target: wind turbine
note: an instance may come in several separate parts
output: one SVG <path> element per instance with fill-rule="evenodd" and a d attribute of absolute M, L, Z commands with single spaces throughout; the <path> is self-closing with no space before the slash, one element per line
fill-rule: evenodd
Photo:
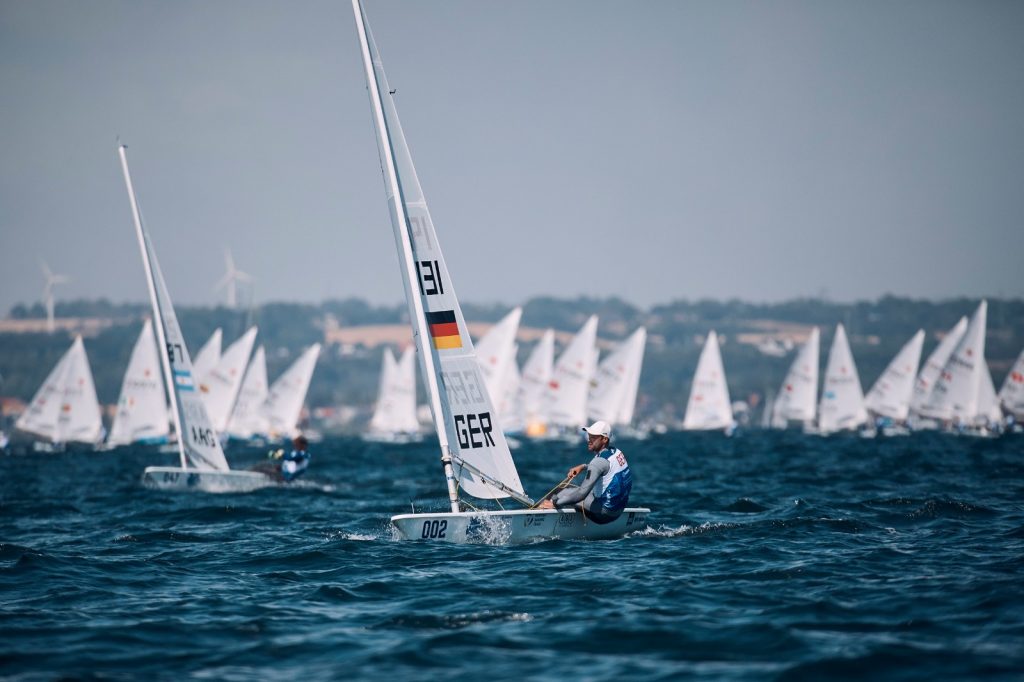
<path fill-rule="evenodd" d="M 43 292 L 43 298 L 47 316 L 47 330 L 49 334 L 55 332 L 54 309 L 54 302 L 53 289 L 54 285 L 66 283 L 71 280 L 66 276 L 59 274 L 54 274 L 49 268 L 44 261 L 40 259 L 39 264 L 46 280 Z"/>
<path fill-rule="evenodd" d="M 216 291 L 226 287 L 227 289 L 227 307 L 234 309 L 237 307 L 237 282 L 253 283 L 253 277 L 245 272 L 238 270 L 235 266 L 231 253 L 229 249 L 225 249 L 225 257 L 226 273 L 218 282 L 213 289 Z"/>

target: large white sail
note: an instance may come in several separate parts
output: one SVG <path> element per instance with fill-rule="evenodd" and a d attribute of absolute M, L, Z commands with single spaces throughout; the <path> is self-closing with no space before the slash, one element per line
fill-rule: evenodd
<path fill-rule="evenodd" d="M 908 418 L 916 373 L 920 359 L 925 334 L 924 330 L 919 330 L 900 350 L 875 382 L 865 398 L 865 407 L 875 414 L 898 421 L 904 421 Z"/>
<path fill-rule="evenodd" d="M 394 98 L 377 49 L 358 0 L 353 0 L 388 203 L 418 355 L 446 469 L 450 501 L 454 512 L 458 510 L 457 494 L 452 476 L 457 476 L 462 490 L 475 497 L 492 498 L 522 494 L 522 486 L 485 384 L 413 163 L 394 104 Z M 470 467 L 484 474 L 479 477 Z"/>
<path fill-rule="evenodd" d="M 506 403 L 506 397 L 509 391 L 508 384 L 517 380 L 515 369 L 517 348 L 516 337 L 522 313 L 522 307 L 516 307 L 485 333 L 476 344 L 477 358 L 482 371 L 487 389 L 501 421 L 505 422 L 506 414 L 514 406 Z"/>
<path fill-rule="evenodd" d="M 264 346 L 260 345 L 255 351 L 249 364 L 228 423 L 227 432 L 231 437 L 239 439 L 248 439 L 258 435 L 266 435 L 269 431 L 269 424 L 263 410 L 268 394 L 268 381 Z"/>
<path fill-rule="evenodd" d="M 545 396 L 548 422 L 553 425 L 577 430 L 587 419 L 587 398 L 591 379 L 596 368 L 597 352 L 596 348 L 597 316 L 591 315 L 574 337 L 555 363 Z"/>
<path fill-rule="evenodd" d="M 169 389 L 178 440 L 182 466 L 207 471 L 228 471 L 229 467 L 194 380 L 191 361 L 155 252 L 144 228 L 127 165 L 126 147 L 120 146 L 119 151 L 149 290 L 165 382 Z"/>
<path fill-rule="evenodd" d="M 707 337 L 700 356 L 694 377 L 684 419 L 683 428 L 687 430 L 713 430 L 730 428 L 734 421 L 717 334 L 712 330 Z"/>
<path fill-rule="evenodd" d="M 963 336 L 944 366 L 928 400 L 921 410 L 923 416 L 941 420 L 954 420 L 964 423 L 971 423 L 978 413 L 978 400 L 982 371 L 985 366 L 985 337 L 987 321 L 987 301 L 981 301 Z"/>
<path fill-rule="evenodd" d="M 546 429 L 547 417 L 545 398 L 548 384 L 551 380 L 554 362 L 554 331 L 547 329 L 530 354 L 520 373 L 520 385 L 518 395 L 518 403 L 527 434 L 538 435 Z"/>
<path fill-rule="evenodd" d="M 1008 373 L 999 391 L 998 396 L 1003 407 L 1018 420 L 1024 419 L 1024 351 L 1022 351 Z"/>
<path fill-rule="evenodd" d="M 646 328 L 640 327 L 601 361 L 595 373 L 588 392 L 587 412 L 590 420 L 604 420 L 613 425 L 627 425 L 632 421 L 646 342 Z"/>
<path fill-rule="evenodd" d="M 209 417 L 214 428 L 220 433 L 225 432 L 243 380 L 257 333 L 255 325 L 228 347 L 215 366 L 204 376 L 199 377 L 199 389 L 205 401 Z"/>
<path fill-rule="evenodd" d="M 818 366 L 820 335 L 818 328 L 814 327 L 807 342 L 799 350 L 776 396 L 772 416 L 772 426 L 776 428 L 784 428 L 789 421 L 811 422 L 815 419 L 818 376 Z"/>
<path fill-rule="evenodd" d="M 321 348 L 320 343 L 314 343 L 300 355 L 298 359 L 270 386 L 264 412 L 268 422 L 269 433 L 274 436 L 286 435 L 291 436 L 297 434 L 297 426 Z"/>
<path fill-rule="evenodd" d="M 963 316 L 945 336 L 929 356 L 922 367 L 914 383 L 910 406 L 912 413 L 920 414 L 924 412 L 935 385 L 938 381 L 943 368 L 966 331 L 968 324 L 967 316 Z"/>
<path fill-rule="evenodd" d="M 91 372 L 81 335 L 77 336 L 69 349 L 46 378 L 27 408 L 16 423 L 16 428 L 56 442 L 98 443 L 102 436 L 102 419 Z"/>
<path fill-rule="evenodd" d="M 161 367 L 151 320 L 147 319 L 130 356 L 129 363 L 122 384 L 115 415 L 107 441 L 108 445 L 124 445 L 140 441 L 153 441 L 167 438 L 170 430 L 166 392 L 161 376 Z"/>
<path fill-rule="evenodd" d="M 196 355 L 193 367 L 194 376 L 201 380 L 212 370 L 216 367 L 221 358 L 223 333 L 221 328 L 216 328 L 207 341 L 199 350 Z"/>
<path fill-rule="evenodd" d="M 417 417 L 415 376 L 415 348 L 409 345 L 404 351 L 400 360 L 396 361 L 390 348 L 385 348 L 379 385 L 378 399 L 370 424 L 371 431 L 381 435 L 414 434 L 420 429 Z"/>
<path fill-rule="evenodd" d="M 819 431 L 824 434 L 842 430 L 854 429 L 866 423 L 868 418 L 864 403 L 864 398 L 856 366 L 843 325 L 838 323 L 829 353 L 819 407 Z"/>

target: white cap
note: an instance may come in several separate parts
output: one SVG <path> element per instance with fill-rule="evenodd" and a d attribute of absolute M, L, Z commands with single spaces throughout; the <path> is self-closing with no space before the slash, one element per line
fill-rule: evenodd
<path fill-rule="evenodd" d="M 595 422 L 589 427 L 581 427 L 583 431 L 587 432 L 590 436 L 602 436 L 610 438 L 611 428 L 607 421 L 600 420 Z"/>

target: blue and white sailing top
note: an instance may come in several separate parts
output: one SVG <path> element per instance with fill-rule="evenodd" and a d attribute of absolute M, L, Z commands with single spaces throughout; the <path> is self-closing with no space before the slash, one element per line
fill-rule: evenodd
<path fill-rule="evenodd" d="M 594 486 L 592 493 L 595 499 L 600 502 L 605 514 L 613 514 L 621 512 L 627 504 L 632 484 L 632 475 L 624 453 L 616 448 L 610 447 L 600 452 L 596 457 L 607 461 L 608 469 Z"/>
<path fill-rule="evenodd" d="M 568 488 L 555 495 L 552 499 L 554 506 L 561 507 L 582 502 L 584 507 L 594 512 L 609 516 L 618 516 L 627 504 L 632 485 L 632 475 L 624 453 L 616 448 L 609 447 L 596 454 L 587 467 L 587 473 L 584 482 L 577 488 Z"/>

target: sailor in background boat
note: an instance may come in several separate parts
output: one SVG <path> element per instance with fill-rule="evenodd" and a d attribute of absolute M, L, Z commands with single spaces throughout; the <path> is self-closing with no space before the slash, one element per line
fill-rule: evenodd
<path fill-rule="evenodd" d="M 632 475 L 624 454 L 610 444 L 611 429 L 607 422 L 599 420 L 589 427 L 582 427 L 588 438 L 587 450 L 595 455 L 589 464 L 579 464 L 568 471 L 567 482 L 586 470 L 586 476 L 580 487 L 566 488 L 539 504 L 537 508 L 548 509 L 578 505 L 586 518 L 598 524 L 610 523 L 618 518 L 627 505 L 632 483 Z"/>
<path fill-rule="evenodd" d="M 289 482 L 305 472 L 309 465 L 311 455 L 308 451 L 308 441 L 302 434 L 292 440 L 293 449 L 286 454 L 282 448 L 270 454 L 275 459 L 281 459 L 279 470 L 280 476 L 284 481 Z"/>

